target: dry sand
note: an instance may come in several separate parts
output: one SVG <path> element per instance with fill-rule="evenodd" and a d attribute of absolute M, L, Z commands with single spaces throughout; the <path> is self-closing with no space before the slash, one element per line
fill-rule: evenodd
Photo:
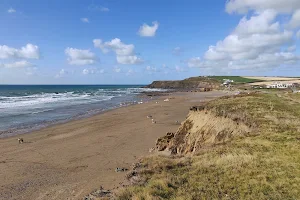
<path fill-rule="evenodd" d="M 128 168 L 142 156 L 149 154 L 149 148 L 153 147 L 156 139 L 169 131 L 176 131 L 178 127 L 174 121 L 183 121 L 188 113 L 190 106 L 200 104 L 196 102 L 202 101 L 207 97 L 211 98 L 225 94 L 221 92 L 207 92 L 205 93 L 186 93 L 174 94 L 175 98 L 167 102 L 163 102 L 161 98 L 158 104 L 153 102 L 116 109 L 99 115 L 88 118 L 57 125 L 27 134 L 22 135 L 25 141 L 23 144 L 18 144 L 17 137 L 0 139 L 0 200 L 14 199 L 18 200 L 23 199 L 81 199 L 87 194 L 101 186 L 107 189 L 118 187 L 124 180 L 125 173 L 116 173 L 114 168 L 119 167 Z M 157 124 L 152 124 L 150 120 L 145 117 L 150 114 L 157 120 Z"/>

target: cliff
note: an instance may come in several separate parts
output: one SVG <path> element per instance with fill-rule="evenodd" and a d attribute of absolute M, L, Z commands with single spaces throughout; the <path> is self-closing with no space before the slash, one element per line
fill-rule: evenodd
<path fill-rule="evenodd" d="M 222 116 L 216 116 L 213 112 L 206 110 L 202 110 L 200 111 L 190 111 L 188 117 L 179 128 L 175 134 L 170 133 L 165 136 L 158 139 L 156 143 L 156 146 L 159 151 L 167 150 L 172 154 L 177 154 L 181 155 L 192 154 L 196 153 L 203 148 L 211 147 L 211 146 L 225 143 L 236 137 L 242 137 L 251 134 L 253 129 L 245 124 L 241 122 L 236 122 L 229 118 Z"/>
<path fill-rule="evenodd" d="M 146 86 L 146 88 L 154 88 L 173 89 L 187 90 L 194 89 L 198 89 L 203 88 L 214 89 L 219 87 L 220 83 L 219 81 L 212 78 L 204 77 L 193 77 L 187 79 L 175 81 L 155 81 L 150 84 L 151 85 Z"/>

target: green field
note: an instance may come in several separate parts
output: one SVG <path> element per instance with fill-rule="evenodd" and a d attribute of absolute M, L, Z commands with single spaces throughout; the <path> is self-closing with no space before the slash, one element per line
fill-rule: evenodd
<path fill-rule="evenodd" d="M 252 79 L 246 78 L 239 76 L 209 76 L 209 78 L 215 79 L 221 82 L 223 82 L 223 79 L 228 79 L 232 80 L 236 83 L 248 83 L 259 82 L 263 80 Z"/>

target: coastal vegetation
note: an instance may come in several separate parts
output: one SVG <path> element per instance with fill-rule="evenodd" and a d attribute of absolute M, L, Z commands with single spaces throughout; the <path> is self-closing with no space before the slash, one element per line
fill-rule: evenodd
<path fill-rule="evenodd" d="M 142 159 L 128 176 L 132 184 L 117 193 L 117 199 L 121 200 L 132 199 L 175 199 L 179 200 L 206 199 L 297 199 L 300 195 L 300 120 L 300 95 L 288 93 L 247 93 L 229 97 L 224 97 L 213 100 L 204 105 L 200 105 L 197 110 L 191 110 L 187 118 L 176 133 L 160 138 L 157 143 L 157 149 L 164 150 Z"/>
<path fill-rule="evenodd" d="M 152 88 L 156 88 L 175 89 L 190 90 L 202 88 L 215 88 L 213 89 L 219 88 L 222 83 L 226 80 L 233 80 L 233 84 L 240 84 L 251 83 L 260 82 L 263 80 L 247 78 L 239 76 L 199 76 L 197 77 L 191 77 L 183 80 L 165 81 L 155 81 L 145 87 Z"/>
<path fill-rule="evenodd" d="M 235 84 L 236 83 L 250 83 L 259 82 L 263 80 L 251 78 L 247 78 L 240 76 L 209 76 L 209 78 L 217 80 L 222 82 L 225 79 L 233 80 Z"/>
<path fill-rule="evenodd" d="M 202 88 L 217 88 L 220 86 L 220 82 L 218 80 L 209 78 L 210 77 L 204 77 L 201 76 L 197 77 L 193 77 L 182 80 L 166 81 L 154 81 L 149 85 L 146 87 L 151 88 L 160 88 L 169 89 L 186 90 L 190 90 Z"/>

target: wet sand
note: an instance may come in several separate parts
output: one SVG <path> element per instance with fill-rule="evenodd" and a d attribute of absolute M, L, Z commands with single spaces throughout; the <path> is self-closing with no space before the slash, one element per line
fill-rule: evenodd
<path fill-rule="evenodd" d="M 178 127 L 175 122 L 177 121 L 183 121 L 188 113 L 190 106 L 197 105 L 205 99 L 211 99 L 215 97 L 225 95 L 225 93 L 219 92 L 205 92 L 201 93 L 179 93 L 173 94 L 169 97 L 175 97 L 168 102 L 162 100 L 168 97 L 160 97 L 158 105 L 155 101 L 147 103 L 120 108 L 88 118 L 49 127 L 30 133 L 18 137 L 24 138 L 24 144 L 18 144 L 17 140 L 18 136 L 4 139 L 0 139 L 0 200 L 15 199 L 81 199 L 86 195 L 101 186 L 107 189 L 118 187 L 124 182 L 125 173 L 116 173 L 115 168 L 119 167 L 128 168 L 141 157 L 149 154 L 149 149 L 154 146 L 156 139 L 161 136 L 170 131 L 176 131 Z M 157 122 L 156 124 L 152 124 L 150 119 L 147 119 L 147 115 L 152 115 Z"/>

